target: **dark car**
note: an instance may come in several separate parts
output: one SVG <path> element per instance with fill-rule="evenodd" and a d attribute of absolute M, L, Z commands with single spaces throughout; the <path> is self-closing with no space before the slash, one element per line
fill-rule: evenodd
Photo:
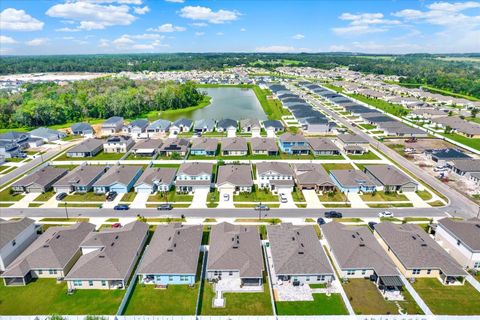
<path fill-rule="evenodd" d="M 326 223 L 324 219 L 320 217 L 320 218 L 317 219 L 317 223 L 318 225 L 322 225 L 326 224 Z"/>
<path fill-rule="evenodd" d="M 106 196 L 106 200 L 111 202 L 112 201 L 115 199 L 118 194 L 116 193 L 118 192 L 112 191 L 110 192 L 108 192 Z"/>
<path fill-rule="evenodd" d="M 67 193 L 63 192 L 58 194 L 57 194 L 55 198 L 57 201 L 60 201 L 64 199 L 67 195 Z"/>
<path fill-rule="evenodd" d="M 162 204 L 157 207 L 157 210 L 172 210 L 173 208 L 174 207 L 170 204 L 167 203 L 163 204 Z"/>
<path fill-rule="evenodd" d="M 116 205 L 114 208 L 114 210 L 129 210 L 129 206 L 125 204 L 119 204 L 121 205 Z"/>
<path fill-rule="evenodd" d="M 377 223 L 375 222 L 369 222 L 368 225 L 370 228 L 370 229 L 374 230 L 375 226 Z"/>
<path fill-rule="evenodd" d="M 266 205 L 256 205 L 254 209 L 258 211 L 268 211 L 270 208 Z"/>
<path fill-rule="evenodd" d="M 327 211 L 327 213 L 326 211 L 324 215 L 325 217 L 326 218 L 342 218 L 343 214 L 337 211 Z"/>

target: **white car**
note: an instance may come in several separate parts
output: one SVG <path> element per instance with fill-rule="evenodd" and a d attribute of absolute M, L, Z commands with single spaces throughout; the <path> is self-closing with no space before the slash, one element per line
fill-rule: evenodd
<path fill-rule="evenodd" d="M 382 211 L 384 212 L 381 212 L 377 215 L 380 217 L 393 218 L 394 216 L 395 215 L 391 212 L 387 211 Z"/>
<path fill-rule="evenodd" d="M 225 201 L 229 201 L 230 197 L 228 193 L 224 193 L 226 194 L 223 194 L 223 200 Z"/>
<path fill-rule="evenodd" d="M 284 193 L 280 193 L 280 197 L 281 203 L 287 203 L 288 201 L 288 200 L 285 194 Z"/>

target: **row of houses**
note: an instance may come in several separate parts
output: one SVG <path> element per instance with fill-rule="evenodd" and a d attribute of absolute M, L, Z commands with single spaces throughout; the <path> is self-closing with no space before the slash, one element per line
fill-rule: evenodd
<path fill-rule="evenodd" d="M 47 128 L 41 127 L 29 132 L 19 132 L 11 131 L 0 134 L 0 156 L 7 158 L 12 158 L 23 157 L 25 154 L 23 150 L 30 148 L 34 148 L 43 145 L 44 143 L 48 143 L 60 140 L 66 136 L 66 134 L 62 132 Z"/>
<path fill-rule="evenodd" d="M 418 225 L 383 222 L 376 225 L 373 233 L 365 226 L 347 226 L 337 222 L 331 222 L 321 226 L 321 230 L 326 242 L 326 247 L 341 278 L 370 278 L 383 291 L 399 291 L 404 285 L 401 274 L 409 279 L 429 277 L 439 279 L 444 285 L 463 284 L 467 275 L 465 268 L 480 268 L 479 219 L 460 221 L 446 218 L 439 221 L 435 240 L 430 238 Z M 121 228 L 109 228 L 96 231 L 93 224 L 82 222 L 69 226 L 52 226 L 37 238 L 33 220 L 25 218 L 17 221 L 0 221 L 0 230 L 9 230 L 2 234 L 0 250 L 2 262 L 7 266 L 1 276 L 6 285 L 24 285 L 36 278 L 55 278 L 67 281 L 69 289 L 121 289 L 125 288 L 144 247 L 148 234 L 148 224 L 138 221 L 132 222 Z M 266 250 L 273 282 L 290 281 L 305 284 L 328 283 L 335 279 L 335 273 L 313 227 L 309 225 L 296 226 L 288 223 L 267 226 Z M 201 225 L 183 225 L 176 223 L 157 227 L 138 267 L 138 281 L 143 284 L 161 286 L 184 284 L 193 285 L 197 276 L 199 259 L 202 248 L 202 235 L 203 229 Z M 221 223 L 211 227 L 205 276 L 208 281 L 218 282 L 222 280 L 237 281 L 243 286 L 260 286 L 266 273 L 261 239 L 258 227 Z M 439 243 L 448 249 L 449 253 L 442 248 Z"/>

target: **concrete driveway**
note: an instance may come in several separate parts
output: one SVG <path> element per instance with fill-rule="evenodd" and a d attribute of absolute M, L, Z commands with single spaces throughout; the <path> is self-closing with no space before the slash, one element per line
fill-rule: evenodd
<path fill-rule="evenodd" d="M 428 204 L 422 199 L 414 192 L 403 192 L 403 193 L 408 199 L 408 200 L 412 202 L 414 208 L 427 208 L 431 206 Z"/>
<path fill-rule="evenodd" d="M 234 190 L 232 189 L 225 188 L 220 190 L 219 201 L 218 208 L 235 208 L 233 200 L 233 196 Z M 228 201 L 224 200 L 224 196 L 227 194 L 229 198 L 229 200 Z"/>
<path fill-rule="evenodd" d="M 118 193 L 115 199 L 112 201 L 111 202 L 107 201 L 103 204 L 103 208 L 112 208 L 119 204 L 121 200 L 125 194 L 126 193 Z"/>
<path fill-rule="evenodd" d="M 315 190 L 302 190 L 305 200 L 307 203 L 307 208 L 324 208 L 324 207 L 321 203 Z"/>
<path fill-rule="evenodd" d="M 208 187 L 204 189 L 198 189 L 194 191 L 193 199 L 191 205 L 190 204 L 189 208 L 207 208 L 206 201 L 207 203 L 207 198 L 209 191 Z"/>
<path fill-rule="evenodd" d="M 278 192 L 280 204 L 280 208 L 296 208 L 296 206 L 293 199 L 291 191 L 289 188 L 278 188 Z M 286 203 L 282 203 L 281 201 L 280 194 L 282 194 L 283 193 L 287 199 L 287 201 Z"/>
<path fill-rule="evenodd" d="M 347 194 L 348 201 L 351 203 L 351 207 L 354 208 L 368 208 L 370 207 L 366 204 L 365 203 L 358 193 L 354 192 Z"/>
<path fill-rule="evenodd" d="M 31 202 L 38 197 L 41 193 L 28 193 L 27 195 L 20 200 L 13 204 L 10 208 L 27 208 L 29 207 L 29 203 Z"/>
<path fill-rule="evenodd" d="M 146 208 L 146 203 L 148 199 L 151 194 L 146 192 L 144 193 L 137 193 L 136 197 L 135 197 L 130 206 L 132 208 Z"/>

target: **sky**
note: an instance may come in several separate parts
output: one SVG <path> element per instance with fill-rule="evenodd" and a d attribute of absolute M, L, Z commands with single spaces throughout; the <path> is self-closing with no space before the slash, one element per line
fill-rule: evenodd
<path fill-rule="evenodd" d="M 77 0 L 0 0 L 0 55 L 89 54 L 118 53 L 221 52 L 323 52 L 404 53 L 465 53 L 480 52 L 480 1 L 443 2 L 408 0 L 338 0 L 334 1 L 318 0 L 239 0 Z"/>

